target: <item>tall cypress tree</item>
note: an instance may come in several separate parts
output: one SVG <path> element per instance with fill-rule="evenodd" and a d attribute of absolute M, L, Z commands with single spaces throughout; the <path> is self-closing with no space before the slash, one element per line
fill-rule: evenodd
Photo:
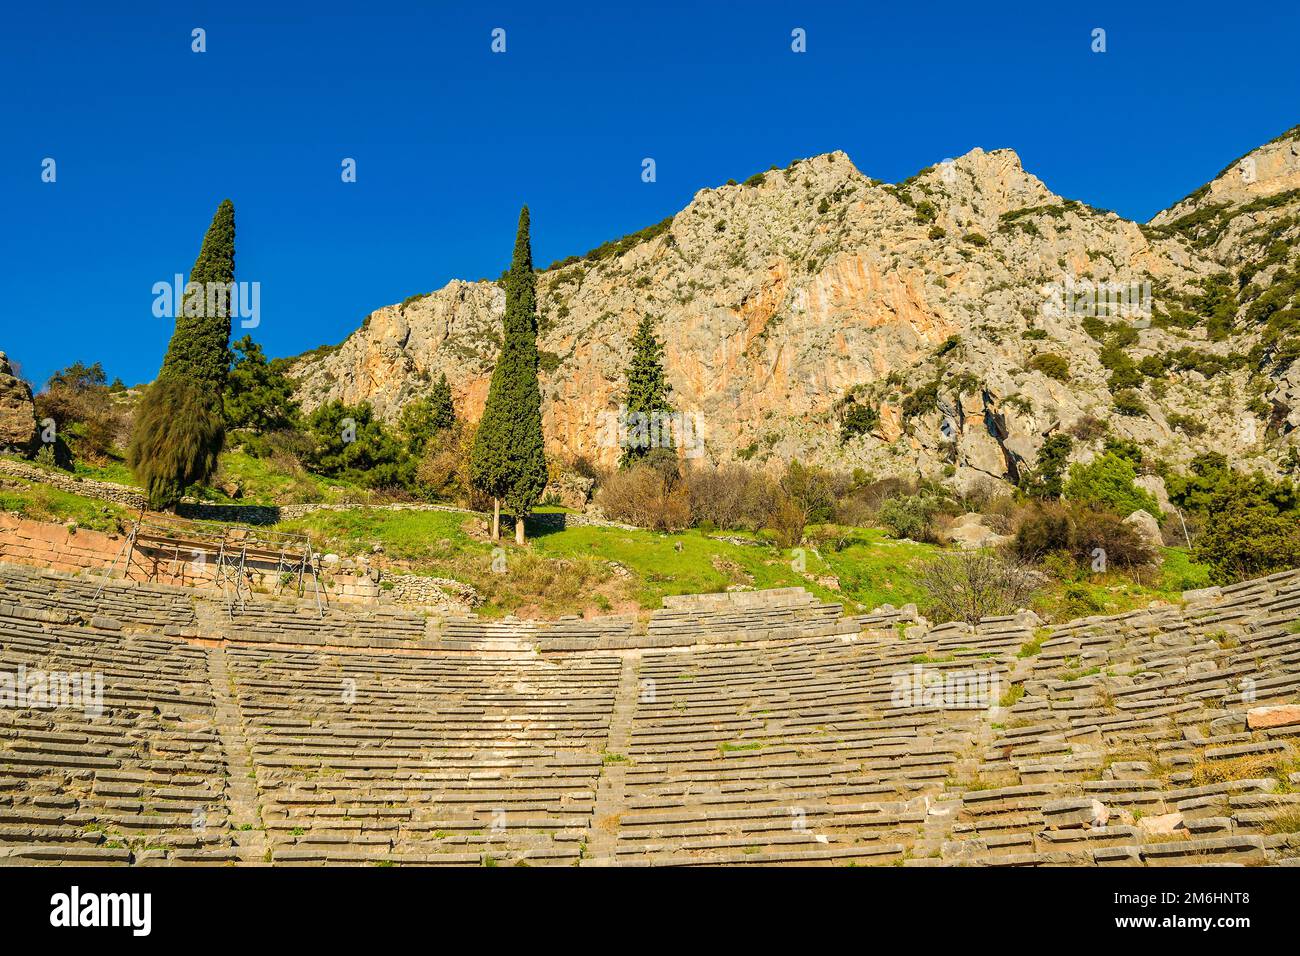
<path fill-rule="evenodd" d="M 230 366 L 230 289 L 234 276 L 235 226 L 233 204 L 228 198 L 221 203 L 204 238 L 182 301 L 177 305 L 174 331 L 158 377 L 145 394 L 138 408 L 127 460 L 145 487 L 152 508 L 174 507 L 186 486 L 206 480 L 215 470 L 224 439 L 222 402 Z"/>
<path fill-rule="evenodd" d="M 653 433 L 658 435 L 658 447 L 671 447 L 674 438 L 668 428 L 665 414 L 671 411 L 669 400 L 671 386 L 667 383 L 662 361 L 663 344 L 655 337 L 652 318 L 648 315 L 642 317 L 632 342 L 632 357 L 627 372 L 627 390 L 625 408 L 628 442 L 620 463 L 625 467 L 646 457 L 652 450 L 650 439 Z"/>
<path fill-rule="evenodd" d="M 546 486 L 547 470 L 543 441 L 538 377 L 536 281 L 532 266 L 528 207 L 522 207 L 511 266 L 505 278 L 506 303 L 501 352 L 490 383 L 489 392 L 471 453 L 470 478 L 473 485 L 494 499 L 492 538 L 499 541 L 500 508 L 503 501 L 516 518 L 516 542 L 525 543 L 524 521 Z"/>

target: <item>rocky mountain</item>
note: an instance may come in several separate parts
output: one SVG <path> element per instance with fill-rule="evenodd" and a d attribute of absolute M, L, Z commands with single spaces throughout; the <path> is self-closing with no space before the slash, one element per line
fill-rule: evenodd
<path fill-rule="evenodd" d="M 28 452 L 37 437 L 38 429 L 31 387 L 15 374 L 5 353 L 0 352 L 0 452 Z"/>
<path fill-rule="evenodd" d="M 1240 160 L 1199 191 L 1143 225 L 1052 193 L 1010 150 L 972 151 L 891 186 L 865 176 L 839 151 L 699 193 L 670 220 L 539 272 L 543 409 L 549 453 L 561 460 L 582 455 L 610 464 L 619 452 L 602 441 L 610 413 L 617 409 L 632 333 L 644 313 L 656 317 L 676 407 L 698 422 L 706 460 L 777 464 L 791 458 L 877 474 L 921 474 L 966 487 L 995 479 L 1014 480 L 1033 463 L 1046 436 L 1059 429 L 1075 434 L 1075 458 L 1090 458 L 1107 435 L 1139 443 L 1152 458 L 1178 464 L 1205 450 L 1225 451 L 1239 464 L 1275 472 L 1294 467 L 1300 422 L 1300 325 L 1294 321 L 1300 258 L 1297 236 L 1299 126 Z M 454 281 L 437 291 L 376 310 L 344 343 L 301 356 L 293 366 L 303 404 L 368 401 L 388 420 L 445 371 L 462 417 L 478 418 L 499 344 L 504 293 L 492 282 Z"/>

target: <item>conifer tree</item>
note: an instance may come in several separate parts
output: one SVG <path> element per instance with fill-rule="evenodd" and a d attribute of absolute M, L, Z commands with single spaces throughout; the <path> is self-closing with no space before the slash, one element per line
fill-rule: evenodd
<path fill-rule="evenodd" d="M 224 439 L 223 398 L 230 366 L 230 291 L 234 276 L 235 223 L 233 205 L 228 198 L 217 209 L 190 275 L 190 284 L 176 310 L 175 328 L 159 375 L 140 402 L 128 451 L 128 463 L 145 487 L 150 506 L 157 509 L 174 507 L 186 486 L 205 481 L 215 470 Z"/>
<path fill-rule="evenodd" d="M 627 391 L 625 401 L 625 410 L 628 439 L 621 463 L 625 467 L 646 457 L 654 447 L 671 447 L 673 440 L 666 415 L 671 409 L 669 398 L 671 387 L 667 382 L 662 362 L 663 344 L 655 337 L 652 318 L 647 315 L 641 319 L 632 342 L 632 357 L 627 372 Z M 658 440 L 652 444 L 651 438 L 655 436 Z"/>
<path fill-rule="evenodd" d="M 546 486 L 547 470 L 543 441 L 538 378 L 536 283 L 531 254 L 528 207 L 522 207 L 511 266 L 504 278 L 506 297 L 502 349 L 490 383 L 489 392 L 471 453 L 470 476 L 473 485 L 494 501 L 492 538 L 499 541 L 501 502 L 516 516 L 516 542 L 525 543 L 524 521 Z"/>
<path fill-rule="evenodd" d="M 298 422 L 300 410 L 294 395 L 293 383 L 286 372 L 287 361 L 281 359 L 267 360 L 261 346 L 246 335 L 231 346 L 235 359 L 230 369 L 224 401 L 224 419 L 226 429 L 248 429 L 262 433 L 294 427 Z"/>
<path fill-rule="evenodd" d="M 406 404 L 399 414 L 399 424 L 413 455 L 422 455 L 433 437 L 455 426 L 455 416 L 449 383 L 444 372 L 427 397 L 416 399 Z"/>
<path fill-rule="evenodd" d="M 444 430 L 453 427 L 455 420 L 454 406 L 450 387 L 444 371 L 431 392 L 429 397 L 431 425 L 436 430 Z"/>

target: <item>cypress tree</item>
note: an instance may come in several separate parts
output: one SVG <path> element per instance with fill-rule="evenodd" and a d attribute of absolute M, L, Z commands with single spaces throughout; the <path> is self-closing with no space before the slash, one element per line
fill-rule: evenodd
<path fill-rule="evenodd" d="M 524 543 L 524 521 L 546 486 L 547 469 L 543 443 L 538 376 L 536 283 L 531 254 L 528 207 L 522 207 L 511 266 L 504 279 L 506 298 L 502 349 L 492 377 L 484 410 L 476 433 L 470 461 L 470 482 L 494 501 L 492 538 L 499 541 L 500 508 L 503 501 L 516 518 L 516 542 Z"/>
<path fill-rule="evenodd" d="M 430 394 L 429 399 L 431 424 L 435 430 L 444 430 L 453 427 L 455 420 L 454 406 L 450 387 L 444 371 Z"/>
<path fill-rule="evenodd" d="M 224 439 L 223 398 L 230 366 L 230 291 L 234 276 L 235 226 L 233 204 L 227 198 L 218 207 L 190 275 L 190 284 L 199 283 L 196 290 L 187 285 L 182 302 L 177 304 L 174 331 L 158 377 L 140 402 L 128 451 L 128 463 L 145 487 L 151 507 L 158 509 L 175 506 L 186 486 L 205 481 L 215 470 Z"/>
<path fill-rule="evenodd" d="M 671 386 L 667 383 L 662 362 L 663 346 L 655 336 L 651 316 L 642 317 L 632 342 L 632 357 L 627 372 L 627 388 L 625 407 L 628 442 L 620 464 L 625 467 L 644 458 L 652 451 L 651 438 L 653 432 L 658 432 L 658 447 L 672 447 L 673 435 L 668 429 L 666 414 L 672 410 L 669 401 Z"/>

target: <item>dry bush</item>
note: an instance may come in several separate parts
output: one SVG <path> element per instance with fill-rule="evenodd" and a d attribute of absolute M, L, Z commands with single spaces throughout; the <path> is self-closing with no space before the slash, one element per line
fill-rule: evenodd
<path fill-rule="evenodd" d="M 59 436 L 70 440 L 69 444 L 77 458 L 96 465 L 105 465 L 130 438 L 131 415 L 127 409 L 113 400 L 112 394 L 106 386 L 62 382 L 52 379 L 47 388 L 34 397 L 37 420 L 53 419 Z"/>
<path fill-rule="evenodd" d="M 1011 500 L 1006 483 L 990 477 L 980 477 L 971 482 L 957 498 L 958 506 L 966 513 L 975 512 L 986 514 L 997 507 L 1002 502 L 1006 502 Z"/>
<path fill-rule="evenodd" d="M 774 532 L 778 546 L 782 548 L 791 548 L 797 546 L 802 540 L 808 517 L 807 506 L 791 495 L 782 491 L 776 499 L 767 521 L 767 527 Z"/>
<path fill-rule="evenodd" d="M 709 524 L 716 528 L 733 529 L 741 527 L 745 514 L 745 494 L 750 475 L 749 470 L 739 465 L 693 468 L 686 475 L 692 524 Z"/>
<path fill-rule="evenodd" d="M 1079 441 L 1088 442 L 1096 440 L 1107 434 L 1109 429 L 1105 421 L 1093 415 L 1085 414 L 1067 429 L 1067 433 Z"/>
<path fill-rule="evenodd" d="M 984 617 L 1005 614 L 1027 605 L 1037 585 L 1037 575 L 1024 565 L 1002 559 L 991 553 L 982 551 L 966 551 L 943 556 L 923 564 L 919 580 L 929 595 L 928 617 L 937 623 L 956 620 L 975 625 Z"/>
<path fill-rule="evenodd" d="M 733 530 L 740 529 L 755 531 L 763 527 L 772 510 L 776 489 L 772 480 L 762 473 L 738 464 L 720 466 L 693 468 L 688 471 L 685 479 L 688 491 L 692 524 Z"/>
<path fill-rule="evenodd" d="M 985 520 L 985 524 L 992 530 L 1000 534 L 1012 534 L 1018 525 L 1023 511 L 1023 506 L 1017 503 L 1014 497 L 1010 495 L 1003 495 L 992 500 L 979 510 Z"/>
<path fill-rule="evenodd" d="M 462 436 L 456 431 L 446 431 L 431 437 L 427 442 L 417 470 L 417 480 L 429 496 L 443 498 L 457 497 L 462 490 L 461 478 L 468 450 L 462 443 Z"/>
<path fill-rule="evenodd" d="M 606 516 L 612 520 L 660 531 L 676 531 L 689 527 L 691 519 L 690 499 L 686 484 L 672 474 L 650 465 L 636 465 L 625 469 L 617 469 L 606 474 L 596 499 L 598 505 Z"/>
<path fill-rule="evenodd" d="M 1155 552 L 1136 529 L 1114 513 L 1093 505 L 1047 502 L 1038 502 L 1021 507 L 1010 549 L 1020 560 L 1039 561 L 1054 553 L 1064 553 L 1080 563 L 1092 563 L 1099 551 L 1104 552 L 1106 564 L 1113 567 L 1136 568 L 1145 566 L 1156 560 Z"/>

